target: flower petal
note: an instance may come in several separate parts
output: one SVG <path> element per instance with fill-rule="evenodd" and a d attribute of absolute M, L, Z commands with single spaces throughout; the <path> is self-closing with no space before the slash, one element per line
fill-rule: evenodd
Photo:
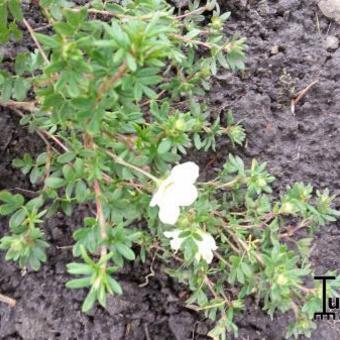
<path fill-rule="evenodd" d="M 172 231 L 166 231 L 164 232 L 164 236 L 168 238 L 178 238 L 178 237 L 181 232 L 180 230 L 176 229 Z"/>
<path fill-rule="evenodd" d="M 217 247 L 214 239 L 209 233 L 201 232 L 202 240 L 200 241 L 195 241 L 198 247 L 198 249 L 199 257 L 196 253 L 196 259 L 200 260 L 201 256 L 207 263 L 211 263 L 212 260 L 214 255 L 212 251 L 217 249 Z"/>
<path fill-rule="evenodd" d="M 160 199 L 161 195 L 160 190 L 159 192 L 159 188 L 153 195 L 149 205 L 151 206 L 149 207 L 154 207 L 159 204 Z"/>
<path fill-rule="evenodd" d="M 205 233 L 203 237 L 203 241 L 207 247 L 211 249 L 212 250 L 216 250 L 217 248 L 215 240 L 212 236 L 211 234 L 207 233 Z"/>
<path fill-rule="evenodd" d="M 162 222 L 166 224 L 174 225 L 176 222 L 180 214 L 180 210 L 179 206 L 170 204 L 164 204 L 160 206 L 159 213 L 159 217 Z"/>
<path fill-rule="evenodd" d="M 171 171 L 171 176 L 175 181 L 176 182 L 181 182 L 193 184 L 197 179 L 199 175 L 199 169 L 198 165 L 193 162 L 186 162 L 175 166 Z"/>
<path fill-rule="evenodd" d="M 182 186 L 181 185 L 176 183 L 174 192 L 175 191 L 177 193 L 176 198 L 176 204 L 180 206 L 189 206 L 194 203 L 198 196 L 198 191 L 197 189 L 193 184 Z"/>
<path fill-rule="evenodd" d="M 150 201 L 150 206 L 153 207 L 157 205 L 161 206 L 162 202 L 166 200 L 167 193 L 170 189 L 171 191 L 172 183 L 170 177 L 169 177 L 162 181 L 157 190 L 153 195 L 151 202 Z"/>
<path fill-rule="evenodd" d="M 181 245 L 184 240 L 185 239 L 181 238 L 178 237 L 181 232 L 180 230 L 176 229 L 173 231 L 164 232 L 164 235 L 168 238 L 172 238 L 171 242 L 170 240 L 170 245 L 173 250 L 177 251 L 179 250 Z"/>
<path fill-rule="evenodd" d="M 212 262 L 213 256 L 213 252 L 209 249 L 205 249 L 205 250 L 201 252 L 201 255 L 204 260 L 209 264 Z"/>

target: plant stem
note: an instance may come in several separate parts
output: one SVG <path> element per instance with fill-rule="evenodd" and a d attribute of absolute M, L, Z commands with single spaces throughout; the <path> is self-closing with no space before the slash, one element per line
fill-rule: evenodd
<path fill-rule="evenodd" d="M 218 298 L 218 294 L 216 292 L 214 288 L 214 283 L 206 276 L 204 280 L 204 281 L 208 287 L 210 291 L 213 295 L 215 299 Z M 230 301 L 224 293 L 225 292 L 221 292 L 221 294 L 224 300 L 223 304 L 225 304 L 225 303 L 229 306 L 231 306 L 231 302 Z"/>
<path fill-rule="evenodd" d="M 160 183 L 160 180 L 154 176 L 142 169 L 134 165 L 127 162 L 121 158 L 115 155 L 111 152 L 110 151 L 106 151 L 107 154 L 112 158 L 113 158 L 115 162 L 121 165 L 125 166 L 138 172 L 142 174 L 152 180 L 158 184 Z"/>
<path fill-rule="evenodd" d="M 23 18 L 23 22 L 30 34 L 32 39 L 37 47 L 41 55 L 46 63 L 46 64 L 50 64 L 50 62 L 45 53 L 42 47 L 37 39 L 36 40 L 35 34 L 32 28 L 29 24 L 25 18 Z"/>
<path fill-rule="evenodd" d="M 34 102 L 21 102 L 17 101 L 9 100 L 5 102 L 5 101 L 0 100 L 0 106 L 5 107 L 7 107 L 11 109 L 22 109 L 31 112 L 36 111 L 37 109 Z"/>
<path fill-rule="evenodd" d="M 303 219 L 299 224 L 299 225 L 291 230 L 289 230 L 285 233 L 279 234 L 279 237 L 282 238 L 293 236 L 297 231 L 301 229 L 309 226 L 310 225 L 310 221 L 307 219 Z"/>
<path fill-rule="evenodd" d="M 225 227 L 224 228 L 242 248 L 248 253 L 249 251 L 249 249 L 246 243 L 231 231 L 229 228 Z M 259 254 L 255 251 L 253 252 L 254 256 L 256 259 L 260 264 L 263 268 L 265 265 L 265 264 L 260 254 Z"/>
<path fill-rule="evenodd" d="M 233 187 L 234 185 L 240 181 L 240 177 L 238 176 L 237 175 L 234 179 L 228 182 L 217 186 L 218 189 L 229 188 Z"/>
<path fill-rule="evenodd" d="M 192 43 L 196 45 L 200 45 L 205 47 L 209 49 L 211 49 L 213 46 L 211 44 L 203 42 L 199 40 L 194 40 L 190 38 L 185 37 L 178 34 L 173 34 L 172 36 L 177 39 L 188 43 Z"/>
<path fill-rule="evenodd" d="M 150 19 L 154 16 L 149 14 L 147 15 L 137 16 L 121 14 L 120 13 L 103 10 L 98 10 L 93 8 L 89 8 L 87 4 L 85 7 L 87 7 L 87 12 L 91 14 L 97 15 L 101 15 L 106 16 L 116 17 L 120 19 L 131 18 L 146 19 Z M 75 11 L 73 12 L 78 12 L 83 8 L 69 8 L 68 10 Z M 167 16 L 167 14 L 164 14 L 164 16 Z"/>
<path fill-rule="evenodd" d="M 104 213 L 102 205 L 102 200 L 101 202 L 102 196 L 101 191 L 99 183 L 97 179 L 95 179 L 93 184 L 93 188 L 95 193 L 96 211 L 96 216 L 98 221 L 100 232 L 100 237 L 102 241 L 105 241 L 107 237 L 107 233 L 106 224 Z M 85 134 L 83 138 L 85 147 L 95 150 L 95 145 L 91 136 L 87 134 Z M 100 254 L 102 259 L 107 253 L 107 248 L 104 244 L 101 247 L 101 252 Z M 106 262 L 102 265 L 102 269 L 105 270 L 106 266 Z"/>
<path fill-rule="evenodd" d="M 225 265 L 230 269 L 231 269 L 231 265 L 225 260 L 221 254 L 218 253 L 220 252 L 214 251 L 215 256 Z"/>
<path fill-rule="evenodd" d="M 98 221 L 100 230 L 100 236 L 102 240 L 105 240 L 107 237 L 106 223 L 104 214 L 101 201 L 101 192 L 99 184 L 97 180 L 94 181 L 95 201 L 96 201 L 97 217 Z M 104 257 L 107 253 L 107 248 L 104 244 L 101 247 L 101 257 Z"/>
<path fill-rule="evenodd" d="M 110 89 L 113 85 L 116 81 L 117 81 L 123 76 L 127 69 L 127 63 L 125 62 L 120 65 L 120 66 L 112 77 L 108 78 L 102 82 L 98 89 L 97 100 L 98 101 L 105 95 L 109 88 Z"/>
<path fill-rule="evenodd" d="M 187 17 L 190 16 L 197 14 L 201 14 L 207 10 L 207 6 L 203 6 L 205 7 L 201 7 L 194 10 L 178 16 L 176 16 L 176 19 L 182 19 Z"/>

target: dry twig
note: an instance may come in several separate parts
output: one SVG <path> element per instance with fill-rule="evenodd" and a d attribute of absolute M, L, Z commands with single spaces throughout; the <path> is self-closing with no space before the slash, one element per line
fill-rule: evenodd
<path fill-rule="evenodd" d="M 9 297 L 2 294 L 0 294 L 0 302 L 2 302 L 7 304 L 12 307 L 15 307 L 16 303 L 16 299 L 15 301 L 14 299 Z"/>
<path fill-rule="evenodd" d="M 23 22 L 30 34 L 41 55 L 46 63 L 49 64 L 50 62 L 45 53 L 41 45 L 37 39 L 36 39 L 34 30 L 32 28 L 28 22 L 25 18 L 23 18 Z"/>
<path fill-rule="evenodd" d="M 292 99 L 291 104 L 291 110 L 292 114 L 295 114 L 295 108 L 296 106 L 299 102 L 307 93 L 313 86 L 319 82 L 318 78 L 317 80 L 314 81 L 302 90 L 297 96 L 297 97 Z"/>

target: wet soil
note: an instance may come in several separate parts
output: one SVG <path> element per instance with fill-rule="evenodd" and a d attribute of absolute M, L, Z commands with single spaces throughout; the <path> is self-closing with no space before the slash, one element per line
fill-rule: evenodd
<path fill-rule="evenodd" d="M 277 194 L 294 181 L 309 183 L 320 189 L 328 187 L 336 196 L 340 195 L 340 48 L 331 50 L 324 46 L 328 34 L 340 38 L 340 26 L 324 17 L 313 0 L 285 0 L 273 1 L 232 0 L 220 1 L 224 10 L 232 10 L 232 16 L 225 30 L 229 33 L 238 32 L 248 38 L 247 67 L 244 72 L 236 74 L 222 72 L 213 82 L 210 103 L 212 113 L 221 115 L 229 109 L 233 110 L 237 119 L 242 120 L 247 132 L 247 148 L 232 150 L 226 141 L 221 140 L 216 154 L 210 154 L 212 167 L 205 172 L 211 172 L 220 165 L 230 151 L 237 153 L 248 161 L 255 157 L 262 161 L 268 161 L 269 170 L 276 176 L 275 189 Z M 46 223 L 46 236 L 51 245 L 48 252 L 49 260 L 38 273 L 22 273 L 15 265 L 4 261 L 4 254 L 0 253 L 0 291 L 18 300 L 15 309 L 0 303 L 0 339 L 153 339 L 207 339 L 206 335 L 210 325 L 203 317 L 184 308 L 183 303 L 186 297 L 185 289 L 162 273 L 161 265 L 155 265 L 156 276 L 150 278 L 150 284 L 143 288 L 139 287 L 150 270 L 150 262 L 143 266 L 138 263 L 126 268 L 119 278 L 125 291 L 124 296 L 110 298 L 108 312 L 96 307 L 88 316 L 80 313 L 79 308 L 85 292 L 66 289 L 64 285 L 68 278 L 64 265 L 71 261 L 70 243 L 72 231 L 79 225 L 87 212 L 85 208 L 80 208 L 71 219 L 59 214 Z M 14 113 L 0 108 L 0 189 L 14 190 L 33 189 L 25 177 L 10 167 L 11 160 L 26 152 L 36 153 L 43 148 L 43 143 L 20 126 Z M 239 339 L 283 339 L 290 315 L 278 315 L 272 320 L 249 298 L 247 311 L 238 317 L 240 332 Z M 340 244 L 340 223 L 335 223 L 321 229 L 316 236 L 312 253 L 312 262 L 317 274 L 340 268 L 339 248 Z M 340 339 L 340 325 L 321 320 L 311 339 Z M 315 80 L 319 80 L 307 93 L 295 107 L 295 115 L 291 110 L 291 98 Z M 6 219 L 0 220 L 0 236 L 7 231 Z M 31 20 L 39 22 L 32 9 Z M 336 208 L 340 208 L 340 198 L 336 198 Z"/>

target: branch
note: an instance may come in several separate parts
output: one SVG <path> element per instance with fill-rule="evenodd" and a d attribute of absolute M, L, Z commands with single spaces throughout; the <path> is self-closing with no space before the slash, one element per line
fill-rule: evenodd
<path fill-rule="evenodd" d="M 95 194 L 96 210 L 96 214 L 99 226 L 100 232 L 100 237 L 102 241 L 106 241 L 107 235 L 106 222 L 103 209 L 101 199 L 101 195 L 102 197 L 100 186 L 98 181 L 97 178 L 94 182 L 93 187 Z M 86 133 L 83 137 L 85 147 L 93 150 L 95 149 L 95 145 L 91 136 L 87 134 Z M 101 258 L 103 258 L 107 253 L 107 247 L 103 244 L 101 247 Z M 104 269 L 106 265 L 107 264 L 103 264 Z"/>
<path fill-rule="evenodd" d="M 197 14 L 201 14 L 207 10 L 208 9 L 207 6 L 203 6 L 205 7 L 201 7 L 194 10 L 190 12 L 187 12 L 187 13 L 174 17 L 177 19 L 182 19 L 187 17 L 190 16 Z"/>
<path fill-rule="evenodd" d="M 203 42 L 199 40 L 194 40 L 178 34 L 172 34 L 173 37 L 177 39 L 181 40 L 188 43 L 192 43 L 194 44 L 203 46 L 210 49 L 213 47 L 211 44 Z"/>
<path fill-rule="evenodd" d="M 124 74 L 127 68 L 127 65 L 125 61 L 123 64 L 121 64 L 116 73 L 111 77 L 107 79 L 99 86 L 98 91 L 97 97 L 97 101 L 99 101 L 108 90 L 109 89 L 113 86 L 115 82 L 119 80 Z"/>
<path fill-rule="evenodd" d="M 34 30 L 32 28 L 25 18 L 23 18 L 23 22 L 30 34 L 32 39 L 37 47 L 44 60 L 47 64 L 50 64 L 50 62 L 40 44 L 38 40 L 36 39 Z"/>
<path fill-rule="evenodd" d="M 45 143 L 47 145 L 51 147 L 58 153 L 59 153 L 59 151 L 52 147 L 50 143 L 47 140 L 44 135 L 51 139 L 57 144 L 66 152 L 70 151 L 69 150 L 58 138 L 51 134 L 47 131 L 43 129 L 37 127 L 36 132 L 39 136 Z M 21 117 L 22 117 L 26 116 L 19 110 L 13 107 L 12 106 L 12 110 Z M 1 102 L 0 104 L 1 106 Z"/>
<path fill-rule="evenodd" d="M 101 192 L 99 184 L 97 180 L 94 181 L 95 201 L 96 201 L 97 217 L 98 221 L 100 230 L 100 236 L 102 240 L 106 240 L 107 236 L 106 223 L 104 214 L 101 201 Z M 101 257 L 104 257 L 107 253 L 107 248 L 104 244 L 101 247 Z"/>
<path fill-rule="evenodd" d="M 319 79 L 315 80 L 300 92 L 296 98 L 292 99 L 291 104 L 291 111 L 294 115 L 295 111 L 295 107 L 299 102 L 313 86 L 319 82 Z"/>
<path fill-rule="evenodd" d="M 0 106 L 12 109 L 22 109 L 26 111 L 32 112 L 37 110 L 36 105 L 35 107 L 35 102 L 19 102 L 11 100 L 5 101 L 0 100 Z"/>
<path fill-rule="evenodd" d="M 306 220 L 302 220 L 296 227 L 290 230 L 288 228 L 288 231 L 284 233 L 280 234 L 279 235 L 280 238 L 285 238 L 293 236 L 297 231 L 303 228 L 309 227 L 310 226 L 310 222 L 307 218 Z"/>
<path fill-rule="evenodd" d="M 232 236 L 236 243 L 237 242 L 248 254 L 249 250 L 249 249 L 246 243 L 236 235 L 228 228 L 225 226 L 224 225 L 224 229 Z M 255 251 L 254 251 L 253 255 L 263 268 L 265 265 L 265 264 L 260 254 Z"/>
<path fill-rule="evenodd" d="M 160 181 L 160 180 L 151 174 L 136 166 L 125 161 L 121 158 L 118 156 L 117 156 L 111 152 L 106 150 L 105 153 L 111 157 L 115 162 L 121 165 L 129 168 L 139 173 L 152 180 L 156 183 L 159 183 Z"/>

